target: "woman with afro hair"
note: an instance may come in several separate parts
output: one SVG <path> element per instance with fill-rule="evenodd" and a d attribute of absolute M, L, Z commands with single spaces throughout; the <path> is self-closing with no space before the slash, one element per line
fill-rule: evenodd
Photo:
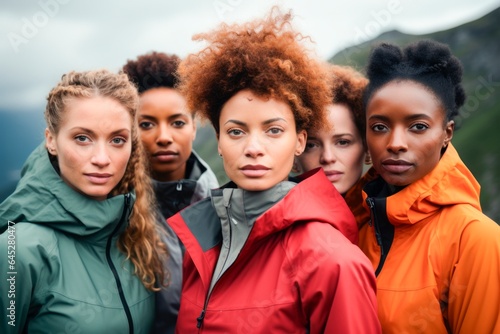
<path fill-rule="evenodd" d="M 190 206 L 168 220 L 186 247 L 180 310 L 176 330 L 182 333 L 381 333 L 376 311 L 375 278 L 369 262 L 357 246 L 357 227 L 353 216 L 342 197 L 326 177 L 322 169 L 317 169 L 297 179 L 288 179 L 295 156 L 302 154 L 306 141 L 306 131 L 319 126 L 326 121 L 325 107 L 331 100 L 326 72 L 323 63 L 310 56 L 304 44 L 305 39 L 291 28 L 291 13 L 283 14 L 275 7 L 266 19 L 252 21 L 245 24 L 223 25 L 209 33 L 198 35 L 198 39 L 208 40 L 209 45 L 199 53 L 188 56 L 180 65 L 181 89 L 187 99 L 189 106 L 211 122 L 216 132 L 219 153 L 226 173 L 231 181 L 219 189 L 212 190 L 210 197 Z"/>
<path fill-rule="evenodd" d="M 367 67 L 367 76 L 370 81 L 365 93 L 367 142 L 374 168 L 380 176 L 365 185 L 363 195 L 366 200 L 365 207 L 371 212 L 371 217 L 360 229 L 360 246 L 371 261 L 377 276 L 379 316 L 384 333 L 500 333 L 500 227 L 480 211 L 480 185 L 461 160 L 451 141 L 454 130 L 454 118 L 466 99 L 462 84 L 462 64 L 452 55 L 447 45 L 429 40 L 423 40 L 403 48 L 383 42 L 372 50 Z"/>
<path fill-rule="evenodd" d="M 158 223 L 166 232 L 164 240 L 168 247 L 170 256 L 165 266 L 169 273 L 169 285 L 157 293 L 155 322 L 152 333 L 173 333 L 179 308 L 182 277 L 182 259 L 184 248 L 173 231 L 164 220 L 191 204 L 209 195 L 210 189 L 219 187 L 216 177 L 206 162 L 191 148 L 196 134 L 195 113 L 187 108 L 185 99 L 176 88 L 177 82 L 176 72 L 180 60 L 179 56 L 156 52 L 141 55 L 135 60 L 130 60 L 123 66 L 123 70 L 137 87 L 140 94 L 140 104 L 138 114 L 139 135 L 148 155 L 150 171 L 158 205 Z"/>

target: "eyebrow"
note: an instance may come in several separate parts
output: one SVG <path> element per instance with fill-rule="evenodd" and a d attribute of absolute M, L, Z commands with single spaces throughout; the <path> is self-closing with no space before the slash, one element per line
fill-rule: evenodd
<path fill-rule="evenodd" d="M 261 123 L 265 125 L 280 121 L 288 122 L 283 118 L 279 117 L 275 118 L 269 119 Z M 245 126 L 246 124 L 247 123 L 237 120 L 229 119 L 225 124 L 229 123 L 233 123 L 241 126 Z"/>
<path fill-rule="evenodd" d="M 415 114 L 404 118 L 407 120 L 412 120 L 424 118 L 427 119 L 431 119 L 433 118 L 426 114 Z M 368 118 L 369 120 L 374 119 L 376 119 L 384 121 L 389 121 L 390 119 L 390 118 L 386 116 L 380 115 L 374 114 L 376 115 L 373 115 Z"/>
<path fill-rule="evenodd" d="M 87 128 L 81 127 L 75 127 L 70 130 L 77 130 L 82 131 L 88 133 L 92 135 L 96 135 L 96 133 L 92 130 Z M 126 128 L 121 128 L 123 129 L 114 130 L 116 131 L 111 132 L 111 135 L 115 135 L 124 132 L 130 133 L 130 130 Z"/>
<path fill-rule="evenodd" d="M 193 116 L 192 114 L 184 113 L 176 113 L 178 114 L 171 115 L 168 117 L 168 121 L 169 120 L 175 119 L 181 117 L 192 118 Z M 157 117 L 145 114 L 139 114 L 139 118 L 142 118 L 150 120 L 157 120 Z"/>

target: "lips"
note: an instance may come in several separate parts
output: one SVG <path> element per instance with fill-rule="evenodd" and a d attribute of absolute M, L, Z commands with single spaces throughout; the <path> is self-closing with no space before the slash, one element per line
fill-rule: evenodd
<path fill-rule="evenodd" d="M 97 185 L 101 185 L 107 183 L 112 176 L 112 174 L 106 173 L 87 173 L 89 174 L 84 174 L 90 182 Z"/>
<path fill-rule="evenodd" d="M 172 151 L 159 151 L 153 154 L 153 159 L 154 159 L 161 162 L 168 162 L 176 159 L 178 155 L 176 152 Z"/>
<path fill-rule="evenodd" d="M 330 181 L 330 182 L 334 182 L 339 181 L 342 177 L 344 173 L 336 170 L 324 170 L 325 174 Z"/>
<path fill-rule="evenodd" d="M 404 160 L 389 159 L 385 159 L 387 160 L 382 161 L 382 167 L 386 170 L 391 173 L 397 174 L 401 174 L 409 170 L 413 167 L 413 164 Z"/>
<path fill-rule="evenodd" d="M 261 177 L 267 173 L 267 172 L 271 169 L 267 167 L 262 165 L 247 165 L 245 166 L 244 166 L 240 169 L 242 173 L 243 174 L 248 177 L 255 178 Z"/>

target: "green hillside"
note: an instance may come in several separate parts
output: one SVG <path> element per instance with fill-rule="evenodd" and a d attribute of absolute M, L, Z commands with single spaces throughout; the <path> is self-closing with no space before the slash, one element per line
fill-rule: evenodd
<path fill-rule="evenodd" d="M 453 142 L 464 161 L 474 174 L 482 186 L 481 202 L 484 212 L 494 220 L 500 223 L 500 130 L 495 129 L 500 123 L 500 24 L 500 7 L 479 19 L 451 29 L 424 35 L 410 35 L 395 31 L 387 32 L 374 39 L 353 47 L 349 47 L 333 56 L 329 61 L 341 65 L 350 65 L 363 72 L 371 46 L 375 43 L 386 41 L 403 46 L 411 42 L 426 38 L 430 38 L 448 44 L 456 56 L 460 58 L 464 66 L 464 85 L 467 92 L 468 99 L 456 121 L 458 128 L 454 135 Z M 222 168 L 222 162 L 217 153 L 217 147 L 213 129 L 209 126 L 199 128 L 194 146 L 200 155 L 211 165 L 222 185 L 228 180 Z"/>

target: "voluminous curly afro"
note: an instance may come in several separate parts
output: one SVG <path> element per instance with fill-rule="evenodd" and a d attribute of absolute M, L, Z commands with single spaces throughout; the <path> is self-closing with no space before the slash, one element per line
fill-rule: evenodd
<path fill-rule="evenodd" d="M 319 127 L 326 122 L 325 106 L 332 101 L 326 64 L 315 59 L 303 43 L 311 40 L 291 28 L 292 12 L 282 14 L 278 7 L 274 7 L 265 19 L 252 21 L 242 25 L 236 24 L 231 25 L 223 24 L 213 31 L 194 36 L 193 40 L 206 40 L 210 45 L 198 53 L 190 55 L 179 65 L 180 83 L 179 88 L 187 100 L 188 106 L 203 118 L 209 120 L 219 134 L 219 118 L 222 107 L 236 92 L 247 89 L 264 98 L 273 98 L 287 103 L 293 112 L 298 130 Z"/>
<path fill-rule="evenodd" d="M 128 75 L 130 81 L 132 81 L 137 87 L 140 94 L 149 89 L 161 87 L 175 88 L 178 83 L 176 72 L 181 59 L 176 54 L 169 54 L 158 52 L 152 52 L 140 56 L 135 60 L 128 60 L 126 64 L 123 66 L 122 71 Z"/>
<path fill-rule="evenodd" d="M 366 137 L 365 131 L 366 125 L 363 103 L 363 95 L 369 80 L 363 76 L 363 74 L 357 71 L 353 67 L 335 65 L 331 65 L 330 72 L 332 79 L 332 92 L 333 98 L 332 102 L 335 104 L 342 104 L 348 107 L 353 117 L 354 122 L 363 140 L 363 144 L 366 145 L 365 137 Z"/>
<path fill-rule="evenodd" d="M 466 96 L 462 84 L 462 65 L 458 58 L 452 55 L 448 45 L 431 40 L 421 40 L 402 49 L 394 44 L 383 43 L 373 48 L 368 61 L 367 70 L 367 76 L 370 82 L 366 90 L 364 99 L 366 105 L 376 91 L 389 82 L 396 80 L 409 80 L 417 82 L 431 91 L 441 102 L 446 112 L 446 121 L 452 120 L 459 112 L 459 108 L 464 104 Z"/>

